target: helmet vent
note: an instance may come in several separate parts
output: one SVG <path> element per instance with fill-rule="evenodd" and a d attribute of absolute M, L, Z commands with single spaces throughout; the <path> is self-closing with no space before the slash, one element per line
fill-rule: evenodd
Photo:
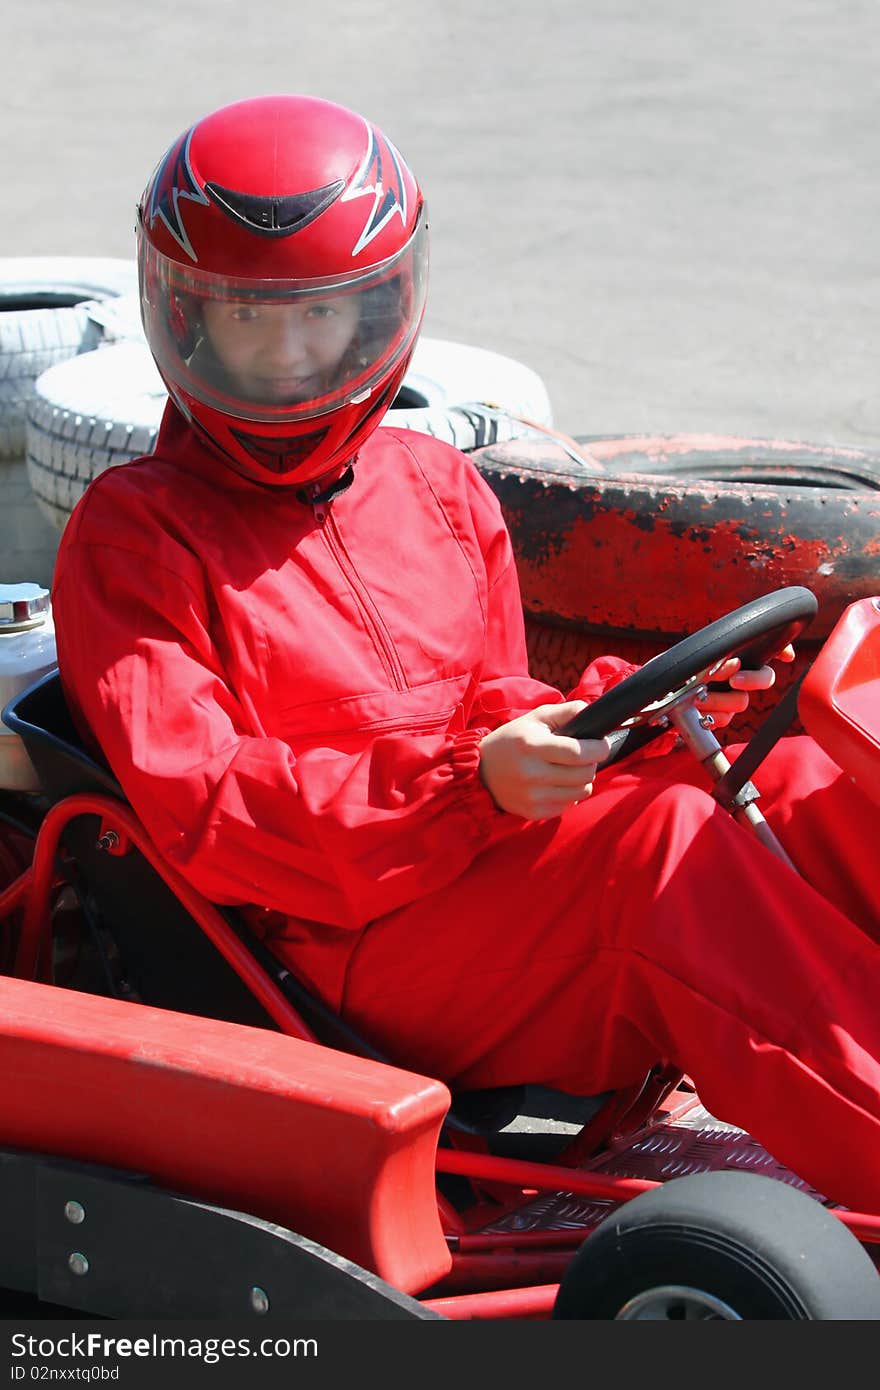
<path fill-rule="evenodd" d="M 217 205 L 239 224 L 260 234 L 272 237 L 289 236 L 304 228 L 323 212 L 339 195 L 345 187 L 344 181 L 338 180 L 323 187 L 298 194 L 277 197 L 254 195 L 227 189 L 215 183 L 206 183 L 205 190 Z"/>
<path fill-rule="evenodd" d="M 327 427 L 319 430 L 288 437 L 263 436 L 248 434 L 241 430 L 230 427 L 230 433 L 255 461 L 267 470 L 280 475 L 290 471 L 305 461 L 322 442 L 327 433 Z"/>

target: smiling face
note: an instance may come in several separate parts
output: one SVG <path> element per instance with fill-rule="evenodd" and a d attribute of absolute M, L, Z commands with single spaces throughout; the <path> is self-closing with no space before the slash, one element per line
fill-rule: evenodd
<path fill-rule="evenodd" d="M 360 319 L 358 295 L 338 295 L 283 303 L 207 299 L 202 308 L 202 322 L 214 354 L 244 400 L 270 405 L 282 405 L 317 398 L 333 387 L 336 370 L 354 339 Z"/>

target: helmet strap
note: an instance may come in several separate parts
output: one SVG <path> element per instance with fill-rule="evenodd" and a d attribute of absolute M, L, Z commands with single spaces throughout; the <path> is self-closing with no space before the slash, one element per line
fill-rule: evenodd
<path fill-rule="evenodd" d="M 297 498 L 308 506 L 323 506 L 332 502 L 335 498 L 349 489 L 354 481 L 354 464 L 350 462 L 344 469 L 342 473 L 331 481 L 328 486 L 325 478 L 317 480 L 308 486 L 297 490 Z"/>

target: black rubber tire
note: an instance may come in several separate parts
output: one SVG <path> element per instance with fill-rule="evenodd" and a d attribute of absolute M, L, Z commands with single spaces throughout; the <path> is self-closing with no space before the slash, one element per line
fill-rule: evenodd
<path fill-rule="evenodd" d="M 687 1175 L 640 1195 L 615 1210 L 587 1237 L 563 1276 L 553 1312 L 555 1319 L 614 1319 L 865 1320 L 880 1320 L 880 1276 L 866 1251 L 841 1221 L 812 1197 L 777 1180 L 750 1173 L 723 1171 Z"/>
<path fill-rule="evenodd" d="M 649 705 L 678 689 L 728 657 L 745 657 L 744 665 L 753 668 L 761 665 L 797 636 L 816 613 L 818 604 L 811 590 L 793 586 L 760 597 L 721 617 L 654 658 L 585 708 L 562 731 L 579 738 L 599 738 L 619 728 Z"/>
<path fill-rule="evenodd" d="M 810 444 L 802 441 L 759 440 L 739 437 L 707 436 L 620 436 L 577 436 L 589 451 L 594 450 L 605 471 L 619 475 L 637 474 L 783 490 L 803 487 L 855 492 L 880 490 L 880 453 L 855 447 Z"/>

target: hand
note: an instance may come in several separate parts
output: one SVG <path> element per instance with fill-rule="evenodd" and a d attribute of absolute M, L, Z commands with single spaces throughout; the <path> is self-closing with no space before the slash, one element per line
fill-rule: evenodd
<path fill-rule="evenodd" d="M 709 691 L 706 699 L 699 706 L 700 712 L 711 714 L 716 728 L 726 727 L 736 715 L 742 713 L 748 708 L 751 692 L 769 689 L 775 684 L 776 674 L 772 667 L 766 665 L 754 670 L 742 670 L 739 658 L 734 657 L 725 662 L 712 676 L 712 682 L 729 681 L 730 691 Z M 772 658 L 788 663 L 795 659 L 794 647 L 789 644 Z"/>
<path fill-rule="evenodd" d="M 611 753 L 608 740 L 579 740 L 557 732 L 586 706 L 583 700 L 575 700 L 559 704 L 543 705 L 488 733 L 480 743 L 480 777 L 499 808 L 529 820 L 542 820 L 560 815 L 567 808 L 590 795 L 597 767 Z"/>

